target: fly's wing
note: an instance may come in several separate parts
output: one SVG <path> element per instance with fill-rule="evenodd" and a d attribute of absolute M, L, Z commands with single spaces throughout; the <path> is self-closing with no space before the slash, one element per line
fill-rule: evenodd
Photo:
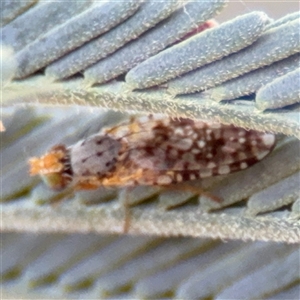
<path fill-rule="evenodd" d="M 142 170 L 141 177 L 149 177 L 135 181 L 145 184 L 167 184 L 181 181 L 190 180 L 231 173 L 237 171 L 244 169 L 256 163 L 266 156 L 273 148 L 275 144 L 275 136 L 272 134 L 259 132 L 216 123 L 210 123 L 199 121 L 195 121 L 188 119 L 171 119 L 167 117 L 159 116 L 150 116 L 141 118 L 132 119 L 129 124 L 115 127 L 108 132 L 116 138 L 122 140 L 126 145 L 126 149 L 127 155 L 123 165 L 127 165 L 126 172 L 135 172 L 137 169 Z"/>

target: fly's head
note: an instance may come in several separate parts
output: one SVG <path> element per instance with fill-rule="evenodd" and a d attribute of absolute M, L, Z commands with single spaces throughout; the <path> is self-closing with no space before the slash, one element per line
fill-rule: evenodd
<path fill-rule="evenodd" d="M 71 168 L 70 161 L 69 149 L 67 149 L 65 145 L 60 144 L 51 148 L 47 153 L 40 157 L 34 157 L 29 159 L 30 171 L 30 176 L 36 175 L 40 175 L 43 180 L 51 189 L 56 190 L 60 190 L 64 189 L 69 186 L 72 181 L 73 176 L 73 172 Z"/>

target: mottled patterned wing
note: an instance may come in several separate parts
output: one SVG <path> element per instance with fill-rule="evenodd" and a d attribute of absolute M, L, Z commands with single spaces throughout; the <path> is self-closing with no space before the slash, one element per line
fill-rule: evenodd
<path fill-rule="evenodd" d="M 140 118 L 132 119 L 129 124 L 118 126 L 107 131 L 116 138 L 122 140 L 127 146 L 126 150 L 127 154 L 126 158 L 123 163 L 125 172 L 139 172 L 140 175 L 135 177 L 136 184 L 156 184 L 165 185 L 177 182 L 220 175 L 227 174 L 247 168 L 264 158 L 273 148 L 275 144 L 275 136 L 272 134 L 259 132 L 216 123 L 210 123 L 199 121 L 195 121 L 188 119 L 171 119 L 167 117 L 159 116 L 149 116 Z"/>

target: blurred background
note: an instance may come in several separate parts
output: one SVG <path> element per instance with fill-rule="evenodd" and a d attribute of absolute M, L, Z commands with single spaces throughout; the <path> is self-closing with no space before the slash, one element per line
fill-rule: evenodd
<path fill-rule="evenodd" d="M 276 19 L 289 13 L 295 12 L 300 10 L 300 1 L 231 1 L 228 5 L 216 19 L 221 22 L 228 20 L 240 14 L 244 14 L 255 10 L 264 11 L 270 17 Z"/>

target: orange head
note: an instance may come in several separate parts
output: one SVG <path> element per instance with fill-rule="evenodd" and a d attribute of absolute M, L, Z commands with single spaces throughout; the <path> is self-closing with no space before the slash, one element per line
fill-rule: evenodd
<path fill-rule="evenodd" d="M 49 150 L 46 154 L 40 157 L 34 157 L 29 159 L 30 171 L 30 176 L 40 175 L 45 183 L 51 188 L 55 190 L 60 190 L 66 188 L 72 180 L 72 171 L 70 165 L 68 149 L 63 145 L 56 145 Z"/>

